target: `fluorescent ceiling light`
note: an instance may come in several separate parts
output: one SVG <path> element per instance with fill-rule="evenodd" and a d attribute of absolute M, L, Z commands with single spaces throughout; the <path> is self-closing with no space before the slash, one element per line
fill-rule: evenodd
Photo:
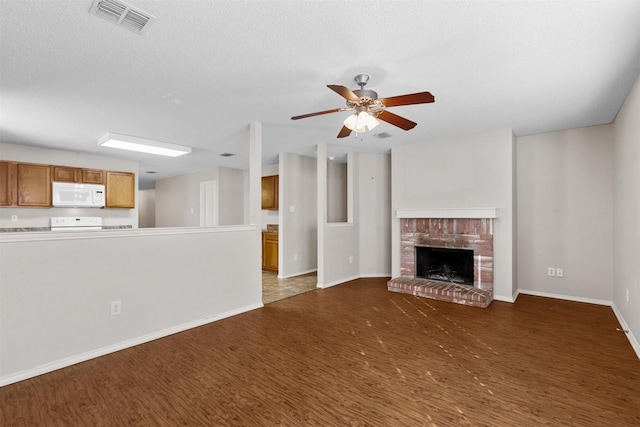
<path fill-rule="evenodd" d="M 98 140 L 98 145 L 106 147 L 114 148 L 160 155 L 175 157 L 190 153 L 192 151 L 190 147 L 167 143 L 131 136 L 114 133 L 108 133 Z"/>

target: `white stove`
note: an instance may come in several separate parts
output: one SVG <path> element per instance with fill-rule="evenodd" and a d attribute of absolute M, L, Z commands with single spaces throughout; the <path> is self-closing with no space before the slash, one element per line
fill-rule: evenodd
<path fill-rule="evenodd" d="M 51 217 L 51 231 L 75 231 L 82 230 L 86 231 L 95 230 L 102 230 L 102 217 Z"/>

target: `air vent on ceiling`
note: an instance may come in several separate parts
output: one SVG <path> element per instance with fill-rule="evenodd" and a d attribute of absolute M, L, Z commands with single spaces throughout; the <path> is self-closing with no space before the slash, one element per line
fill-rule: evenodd
<path fill-rule="evenodd" d="M 117 0 L 95 0 L 90 10 L 90 13 L 124 28 L 139 34 L 143 34 L 151 23 L 157 18 L 128 4 Z"/>
<path fill-rule="evenodd" d="M 374 136 L 380 139 L 388 138 L 392 136 L 392 135 L 387 132 L 382 132 L 374 134 Z"/>

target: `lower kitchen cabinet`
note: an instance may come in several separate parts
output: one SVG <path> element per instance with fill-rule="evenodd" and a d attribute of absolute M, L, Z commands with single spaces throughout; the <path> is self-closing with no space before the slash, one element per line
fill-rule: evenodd
<path fill-rule="evenodd" d="M 272 232 L 262 232 L 262 269 L 264 270 L 278 272 L 278 233 Z"/>

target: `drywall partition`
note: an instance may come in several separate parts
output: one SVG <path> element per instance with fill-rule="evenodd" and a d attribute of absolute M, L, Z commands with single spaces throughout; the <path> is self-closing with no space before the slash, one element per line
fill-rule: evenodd
<path fill-rule="evenodd" d="M 359 174 L 357 195 L 359 210 L 358 220 L 359 248 L 358 253 L 360 273 L 360 277 L 382 277 L 391 275 L 391 156 L 387 154 L 366 154 L 358 153 L 357 157 Z"/>
<path fill-rule="evenodd" d="M 353 198 L 358 191 L 357 177 L 358 173 L 357 157 L 352 153 L 348 153 L 347 185 L 348 189 L 348 212 L 349 222 L 339 223 L 327 223 L 327 144 L 319 144 L 317 152 L 318 190 L 318 287 L 324 288 L 348 281 L 359 277 L 359 234 L 358 221 L 353 219 L 358 217 L 358 202 Z"/>
<path fill-rule="evenodd" d="M 330 159 L 327 163 L 327 222 L 332 223 L 347 222 L 348 217 L 347 200 L 348 202 L 347 191 L 347 163 L 341 163 Z"/>
<path fill-rule="evenodd" d="M 219 225 L 239 225 L 244 224 L 245 218 L 245 200 L 244 193 L 246 188 L 245 183 L 248 179 L 248 170 L 223 167 L 218 167 L 219 184 L 218 188 L 219 196 L 218 212 L 219 218 Z"/>
<path fill-rule="evenodd" d="M 279 277 L 289 277 L 307 273 L 317 270 L 317 229 L 316 162 L 313 158 L 287 153 L 280 153 L 280 176 L 279 180 L 280 198 L 279 261 Z"/>
<path fill-rule="evenodd" d="M 138 228 L 138 200 L 136 200 L 136 207 L 132 209 L 63 208 L 59 207 L 51 208 L 22 208 L 16 207 L 0 208 L 0 228 L 49 227 L 51 216 L 90 216 L 103 217 L 103 226 L 129 226 L 133 228 Z M 4 143 L 0 143 L 0 160 L 45 164 L 126 172 L 133 172 L 138 178 L 138 162 L 114 158 L 57 150 Z M 11 215 L 17 215 L 19 221 L 15 222 L 11 221 Z M 136 194 L 138 187 L 138 179 L 136 179 Z"/>
<path fill-rule="evenodd" d="M 614 149 L 613 154 L 613 260 L 613 306 L 624 329 L 629 329 L 628 336 L 636 352 L 640 358 L 640 262 L 640 192 L 640 76 L 636 81 L 615 120 L 613 126 Z"/>
<path fill-rule="evenodd" d="M 611 125 L 601 125 L 521 137 L 517 138 L 518 201 L 518 286 L 521 293 L 562 296 L 568 298 L 608 304 L 612 299 L 613 258 L 611 249 L 613 244 L 613 205 L 612 178 L 613 134 Z M 548 275 L 548 267 L 562 270 L 562 277 Z"/>
<path fill-rule="evenodd" d="M 498 208 L 498 217 L 493 221 L 494 233 L 494 299 L 513 301 L 515 288 L 514 275 L 516 270 L 514 254 L 514 216 L 515 204 L 513 187 L 514 183 L 514 138 L 510 128 L 477 135 L 442 139 L 423 143 L 392 148 L 392 209 L 436 209 L 449 208 L 460 209 L 483 208 Z M 400 221 L 393 213 L 392 226 L 391 254 L 392 258 L 392 277 L 400 277 Z"/>
<path fill-rule="evenodd" d="M 7 384 L 245 311 L 261 307 L 260 249 L 256 226 L 233 226 L 204 229 L 169 229 L 105 230 L 94 232 L 58 233 L 15 233 L 0 235 L 0 292 L 2 296 L 0 314 L 0 385 Z M 112 317 L 110 310 L 112 301 L 121 301 L 121 314 Z M 38 260 L 38 268 L 33 268 L 34 260 Z"/>

